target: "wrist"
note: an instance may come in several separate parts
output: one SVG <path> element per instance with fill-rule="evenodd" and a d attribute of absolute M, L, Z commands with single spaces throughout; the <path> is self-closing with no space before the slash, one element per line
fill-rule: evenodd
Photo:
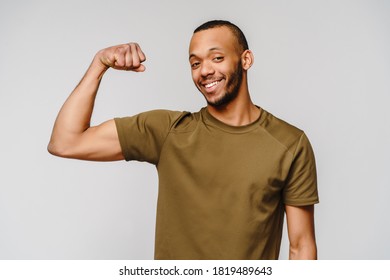
<path fill-rule="evenodd" d="M 93 77 L 100 80 L 108 69 L 109 69 L 109 67 L 102 63 L 99 56 L 97 55 L 96 55 L 93 60 L 87 72 Z"/>

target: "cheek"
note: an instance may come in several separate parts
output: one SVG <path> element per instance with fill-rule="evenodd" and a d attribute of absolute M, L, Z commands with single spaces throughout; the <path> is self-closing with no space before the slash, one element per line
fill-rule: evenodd
<path fill-rule="evenodd" d="M 199 75 L 195 72 L 197 71 L 192 71 L 191 74 L 192 79 L 195 85 L 198 87 Z"/>
<path fill-rule="evenodd" d="M 196 74 L 194 70 L 191 70 L 191 76 L 193 81 L 195 82 L 197 77 L 196 78 Z"/>
<path fill-rule="evenodd" d="M 218 73 L 227 77 L 232 76 L 230 75 L 234 74 L 235 70 L 233 66 L 233 65 L 226 63 L 227 64 L 222 64 L 218 65 L 218 67 L 214 70 Z"/>

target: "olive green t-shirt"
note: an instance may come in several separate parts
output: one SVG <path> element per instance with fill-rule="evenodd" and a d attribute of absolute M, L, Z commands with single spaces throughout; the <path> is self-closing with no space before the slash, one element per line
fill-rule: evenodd
<path fill-rule="evenodd" d="M 259 119 L 249 125 L 236 127 L 225 124 L 214 118 L 205 107 L 196 113 L 159 110 L 142 113 L 135 116 L 115 119 L 120 142 L 125 159 L 149 162 L 157 166 L 159 181 L 155 246 L 155 259 L 277 259 L 279 255 L 284 215 L 284 205 L 302 206 L 318 203 L 315 160 L 311 146 L 305 134 L 300 130 L 263 110 Z"/>

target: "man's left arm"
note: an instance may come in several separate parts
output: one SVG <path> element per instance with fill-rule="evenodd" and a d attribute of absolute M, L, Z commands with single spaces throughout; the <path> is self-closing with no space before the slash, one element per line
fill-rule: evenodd
<path fill-rule="evenodd" d="M 285 208 L 287 220 L 288 235 L 290 244 L 289 249 L 289 260 L 297 260 L 301 259 L 308 260 L 313 260 L 317 259 L 317 250 L 315 238 L 314 219 L 314 205 L 304 206 L 294 206 L 286 205 Z"/>

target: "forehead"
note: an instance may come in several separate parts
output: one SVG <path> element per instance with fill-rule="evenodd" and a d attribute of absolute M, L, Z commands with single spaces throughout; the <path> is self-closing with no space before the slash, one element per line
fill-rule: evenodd
<path fill-rule="evenodd" d="M 233 33 L 228 27 L 222 26 L 223 27 L 218 27 L 200 31 L 195 33 L 192 37 L 189 48 L 189 52 L 190 56 L 195 55 L 201 55 L 207 53 L 211 50 L 217 50 L 215 49 L 226 51 L 231 51 L 236 52 L 239 48 L 237 40 Z"/>

